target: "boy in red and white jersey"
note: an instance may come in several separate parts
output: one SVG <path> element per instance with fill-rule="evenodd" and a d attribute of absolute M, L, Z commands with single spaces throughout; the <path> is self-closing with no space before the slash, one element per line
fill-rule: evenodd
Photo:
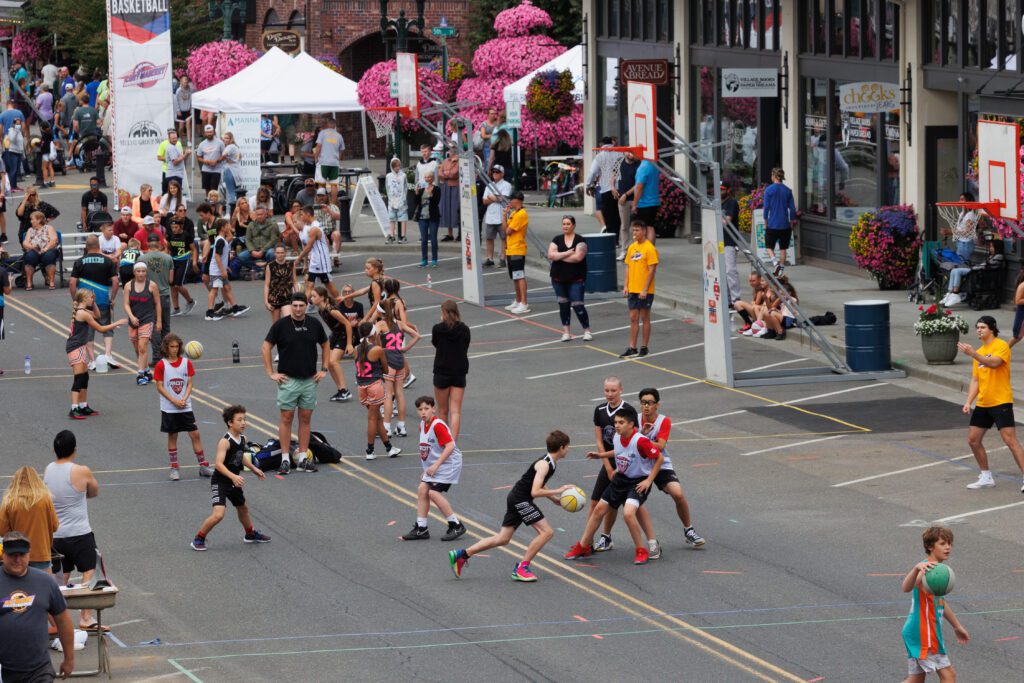
<path fill-rule="evenodd" d="M 661 467 L 654 481 L 654 485 L 661 491 L 671 496 L 676 505 L 677 514 L 683 524 L 686 543 L 698 547 L 705 545 L 705 539 L 696 533 L 692 525 L 689 506 L 678 477 L 674 470 L 667 447 L 671 429 L 671 421 L 667 416 L 659 414 L 660 392 L 655 388 L 644 388 L 638 394 L 641 407 L 642 426 L 641 431 L 660 451 L 664 459 Z M 661 555 L 660 543 L 653 539 L 649 529 L 645 526 L 649 539 L 649 551 L 651 558 L 655 559 Z M 645 513 L 640 520 L 642 525 L 650 523 Z"/>
<path fill-rule="evenodd" d="M 402 536 L 402 540 L 418 540 L 429 539 L 428 521 L 429 507 L 432 502 L 446 518 L 449 527 L 441 540 L 452 541 L 466 533 L 466 528 L 455 514 L 450 504 L 443 494 L 459 481 L 462 465 L 462 456 L 446 423 L 436 416 L 436 401 L 430 396 L 422 396 L 416 400 L 415 405 L 421 419 L 419 439 L 419 452 L 424 472 L 418 487 L 417 520 L 411 531 Z"/>
<path fill-rule="evenodd" d="M 587 453 L 588 458 L 614 458 L 616 471 L 597 505 L 591 510 L 583 537 L 564 555 L 565 559 L 577 559 L 589 556 L 593 553 L 593 537 L 606 512 L 625 504 L 623 515 L 636 549 L 635 564 L 646 564 L 649 559 L 649 549 L 642 544 L 641 528 L 638 518 L 638 510 L 646 499 L 651 486 L 657 477 L 664 459 L 658 448 L 637 429 L 638 418 L 634 409 L 623 407 L 614 415 L 616 435 L 613 439 L 613 451 L 592 451 Z"/>
<path fill-rule="evenodd" d="M 182 340 L 176 335 L 172 333 L 163 338 L 161 345 L 161 359 L 154 369 L 154 376 L 160 396 L 161 414 L 161 431 L 168 434 L 168 452 L 170 463 L 170 479 L 174 481 L 180 480 L 177 447 L 177 435 L 181 432 L 188 433 L 199 465 L 199 472 L 201 477 L 212 477 L 213 469 L 205 457 L 199 431 L 197 427 L 190 398 L 195 370 L 190 360 L 181 356 Z"/>

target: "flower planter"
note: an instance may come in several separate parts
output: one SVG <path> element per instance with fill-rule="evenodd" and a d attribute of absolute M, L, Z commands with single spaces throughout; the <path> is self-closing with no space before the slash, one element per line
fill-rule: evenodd
<path fill-rule="evenodd" d="M 921 335 L 922 351 L 928 364 L 952 364 L 958 352 L 957 346 L 960 336 L 959 330 L 949 331 L 925 335 Z"/>

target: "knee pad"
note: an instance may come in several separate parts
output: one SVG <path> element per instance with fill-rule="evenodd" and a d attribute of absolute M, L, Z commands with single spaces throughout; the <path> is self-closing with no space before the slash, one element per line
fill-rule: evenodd
<path fill-rule="evenodd" d="M 78 392 L 88 388 L 88 373 L 74 374 L 74 377 L 72 387 L 72 392 Z"/>

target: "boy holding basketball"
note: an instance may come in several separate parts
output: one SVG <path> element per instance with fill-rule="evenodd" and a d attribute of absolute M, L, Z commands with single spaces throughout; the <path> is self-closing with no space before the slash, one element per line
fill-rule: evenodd
<path fill-rule="evenodd" d="M 524 582 L 536 582 L 536 576 L 530 571 L 530 563 L 553 536 L 553 530 L 541 511 L 534 503 L 534 498 L 545 497 L 558 504 L 562 493 L 575 487 L 571 483 L 554 489 L 545 488 L 548 481 L 554 473 L 558 462 L 567 454 L 570 441 L 569 436 L 562 431 L 556 430 L 549 433 L 546 440 L 547 454 L 534 461 L 512 488 L 507 497 L 507 508 L 499 533 L 476 543 L 468 548 L 449 551 L 449 559 L 453 572 L 459 578 L 470 557 L 487 549 L 508 545 L 517 528 L 522 524 L 532 527 L 537 535 L 528 546 L 522 560 L 517 563 L 512 575 L 512 580 Z"/>
<path fill-rule="evenodd" d="M 902 588 L 903 592 L 912 592 L 912 606 L 902 631 L 904 643 L 907 651 L 909 675 L 903 683 L 923 683 L 928 673 L 937 673 L 942 683 L 953 683 L 956 679 L 956 674 L 946 653 L 942 637 L 941 622 L 943 616 L 953 626 L 958 642 L 963 645 L 969 641 L 969 635 L 944 599 L 932 593 L 925 575 L 937 565 L 946 561 L 951 553 L 953 542 L 953 532 L 947 527 L 931 526 L 922 533 L 922 540 L 927 559 L 915 565 L 903 579 Z"/>
<path fill-rule="evenodd" d="M 625 407 L 617 412 L 614 419 L 616 434 L 613 440 L 613 449 L 609 451 L 592 451 L 587 453 L 587 458 L 614 458 L 616 471 L 597 505 L 591 509 L 583 537 L 563 556 L 570 561 L 593 555 L 593 536 L 609 509 L 615 510 L 624 504 L 624 517 L 636 550 L 634 564 L 645 564 L 650 560 L 648 547 L 642 544 L 641 526 L 638 520 L 638 513 L 659 473 L 664 459 L 657 447 L 637 429 L 638 417 L 634 409 Z"/>
<path fill-rule="evenodd" d="M 182 340 L 175 334 L 171 333 L 163 338 L 160 349 L 161 359 L 154 369 L 154 377 L 160 397 L 161 417 L 160 431 L 168 435 L 168 452 L 170 463 L 170 480 L 176 481 L 180 480 L 177 446 L 178 433 L 188 433 L 192 443 L 192 447 L 199 464 L 199 474 L 203 477 L 212 477 L 214 470 L 206 459 L 192 408 L 190 396 L 192 392 L 195 371 L 191 361 L 182 356 Z"/>

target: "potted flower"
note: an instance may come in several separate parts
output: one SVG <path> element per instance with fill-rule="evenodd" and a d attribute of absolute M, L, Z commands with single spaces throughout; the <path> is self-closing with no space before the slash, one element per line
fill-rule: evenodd
<path fill-rule="evenodd" d="M 863 213 L 850 233 L 849 244 L 854 261 L 861 268 L 868 271 L 878 282 L 880 289 L 901 289 L 909 286 L 915 279 L 922 238 L 917 228 L 917 218 L 912 206 L 907 205 L 881 207 L 877 211 Z"/>
<path fill-rule="evenodd" d="M 952 364 L 958 351 L 957 346 L 961 333 L 968 333 L 968 325 L 964 319 L 950 310 L 941 308 L 934 303 L 926 309 L 924 306 L 919 306 L 919 320 L 913 324 L 915 333 L 921 337 L 922 348 L 926 361 L 930 364 Z"/>
<path fill-rule="evenodd" d="M 740 197 L 738 201 L 739 207 L 739 224 L 737 227 L 743 232 L 749 233 L 752 229 L 753 215 L 753 211 L 759 209 L 763 209 L 765 185 L 753 189 L 750 194 Z"/>

